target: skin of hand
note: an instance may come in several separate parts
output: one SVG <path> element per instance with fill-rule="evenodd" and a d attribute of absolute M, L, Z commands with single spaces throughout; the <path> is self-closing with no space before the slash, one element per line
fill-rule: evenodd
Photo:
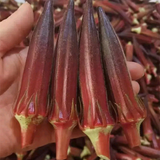
<path fill-rule="evenodd" d="M 13 111 L 13 105 L 17 96 L 24 67 L 27 54 L 28 48 L 17 48 L 16 45 L 20 43 L 29 33 L 33 25 L 34 18 L 33 17 L 33 12 L 30 5 L 28 3 L 24 3 L 18 10 L 7 19 L 1 22 L 0 23 L 0 158 L 4 157 L 13 153 L 14 152 L 21 152 L 21 144 L 20 127 L 18 121 L 14 118 Z M 36 135 L 33 143 L 27 150 L 35 148 L 49 143 L 54 142 L 54 131 L 52 126 L 46 120 L 39 126 L 37 130 L 35 135 Z M 136 63 L 132 62 L 127 62 L 128 67 L 133 81 L 132 82 L 135 93 L 139 93 L 139 84 L 135 81 L 143 76 L 144 72 L 143 67 Z M 72 138 L 79 137 L 84 134 L 77 128 L 73 132 Z"/>

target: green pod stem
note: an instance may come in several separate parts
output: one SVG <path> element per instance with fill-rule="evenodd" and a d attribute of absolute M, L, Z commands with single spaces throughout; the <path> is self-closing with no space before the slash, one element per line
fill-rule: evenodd
<path fill-rule="evenodd" d="M 132 147 L 140 145 L 140 143 L 139 128 L 141 123 L 145 117 L 146 113 L 146 111 L 143 105 L 139 99 L 134 95 L 134 93 L 131 82 L 131 78 L 126 64 L 126 59 L 118 38 L 115 32 L 105 14 L 101 8 L 98 8 L 99 22 L 100 22 L 99 26 L 100 36 L 101 47 L 103 59 L 103 63 L 105 75 L 107 82 L 107 84 L 110 84 L 109 88 L 110 88 L 114 97 L 114 102 L 116 109 L 118 112 L 118 118 L 121 124 L 129 143 Z"/>
<path fill-rule="evenodd" d="M 83 114 L 81 121 L 79 125 L 83 132 L 90 138 L 98 156 L 104 159 L 110 159 L 110 146 L 109 148 L 110 140 L 110 133 L 114 125 L 114 123 L 109 111 L 109 107 L 107 99 L 107 95 L 103 71 L 100 51 L 100 47 L 98 39 L 96 27 L 94 19 L 93 12 L 92 0 L 87 0 L 85 5 L 83 18 L 83 22 L 81 31 L 80 44 L 80 55 L 79 78 L 79 82 L 82 101 L 82 110 Z"/>
<path fill-rule="evenodd" d="M 69 144 L 72 131 L 77 124 L 76 105 L 77 100 L 77 96 L 78 62 L 78 44 L 77 39 L 76 24 L 74 14 L 74 1 L 70 0 L 68 5 L 67 10 L 64 15 L 62 24 L 61 25 L 60 31 L 57 43 L 56 55 L 56 59 L 54 79 L 54 85 L 52 89 L 53 95 L 52 100 L 53 98 L 53 104 L 51 107 L 52 109 L 48 117 L 49 121 L 53 126 L 55 130 L 56 140 L 56 159 L 66 159 L 67 157 L 67 152 Z"/>
<path fill-rule="evenodd" d="M 53 8 L 53 0 L 47 0 L 42 14 L 38 22 L 33 34 L 30 45 L 24 70 L 21 84 L 20 91 L 17 98 L 14 109 L 15 117 L 19 121 L 21 129 L 22 141 L 22 147 L 25 147 L 31 144 L 33 140 L 34 134 L 36 130 L 37 125 L 41 123 L 46 116 L 48 111 L 48 93 L 49 85 L 51 74 L 52 65 L 54 54 L 54 39 L 53 41 L 54 33 Z"/>

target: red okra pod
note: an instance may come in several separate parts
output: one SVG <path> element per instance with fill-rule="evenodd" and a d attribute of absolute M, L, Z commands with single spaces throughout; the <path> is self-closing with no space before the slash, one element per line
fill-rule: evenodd
<path fill-rule="evenodd" d="M 116 152 L 115 155 L 117 160 L 138 160 L 138 158 L 134 156 L 122 153 L 120 153 Z"/>
<path fill-rule="evenodd" d="M 115 27 L 115 31 L 118 32 L 124 29 L 125 25 L 125 24 L 124 20 L 120 20 L 120 21 Z"/>
<path fill-rule="evenodd" d="M 133 32 L 136 32 L 138 34 L 142 34 L 148 36 L 152 38 L 160 39 L 160 34 L 152 32 L 152 31 L 143 27 L 134 27 L 130 30 Z"/>
<path fill-rule="evenodd" d="M 111 22 L 112 25 L 114 29 L 120 21 L 121 19 L 118 17 L 114 18 L 113 18 Z"/>
<path fill-rule="evenodd" d="M 160 3 L 157 3 L 156 5 L 156 9 L 159 14 L 160 14 Z"/>
<path fill-rule="evenodd" d="M 138 57 L 140 61 L 143 65 L 147 72 L 150 68 L 150 65 L 147 60 L 142 50 L 141 49 L 139 44 L 135 38 L 133 38 L 133 43 L 136 56 Z"/>
<path fill-rule="evenodd" d="M 160 129 L 159 116 L 154 110 L 152 104 L 153 103 L 149 100 L 148 104 L 149 108 L 149 111 L 151 115 L 151 119 L 155 128 L 157 129 L 158 133 L 160 133 Z"/>
<path fill-rule="evenodd" d="M 56 158 L 59 159 L 66 159 L 67 157 L 67 152 L 69 144 L 72 131 L 77 124 L 76 106 L 77 98 L 77 88 L 78 66 L 78 48 L 76 28 L 76 24 L 74 14 L 74 1 L 70 0 L 68 6 L 66 13 L 64 14 L 63 21 L 60 28 L 60 31 L 57 43 L 56 55 L 55 72 L 53 80 L 54 82 L 52 89 L 53 96 L 52 99 L 53 103 L 51 107 L 52 107 L 52 109 L 48 117 L 49 121 L 53 126 L 55 130 L 56 142 Z"/>
<path fill-rule="evenodd" d="M 85 134 L 89 137 L 95 149 L 98 156 L 104 159 L 109 159 L 110 155 L 109 147 L 110 137 L 110 133 L 113 127 L 114 123 L 109 111 L 109 106 L 107 100 L 107 95 L 103 71 L 100 50 L 96 27 L 93 14 L 92 0 L 87 0 L 84 11 L 82 28 L 81 32 L 80 43 L 80 60 L 79 73 L 80 89 L 82 100 L 82 109 L 83 115 L 80 121 L 80 127 Z"/>
<path fill-rule="evenodd" d="M 126 2 L 130 8 L 134 10 L 136 12 L 140 11 L 139 10 L 139 6 L 130 0 L 127 0 Z"/>
<path fill-rule="evenodd" d="M 39 125 L 47 114 L 49 105 L 48 94 L 49 84 L 51 75 L 51 71 L 54 53 L 53 55 L 53 38 L 54 34 L 53 29 L 54 31 L 53 14 L 53 9 L 52 0 L 48 0 L 45 5 L 44 10 L 40 19 L 34 31 L 29 48 L 28 54 L 23 74 L 20 91 L 17 98 L 15 105 L 14 111 L 16 119 L 19 121 L 21 129 L 22 141 L 22 147 L 28 146 L 32 143 L 34 134 L 36 130 L 37 125 Z"/>
<path fill-rule="evenodd" d="M 124 146 L 119 146 L 118 149 L 119 149 L 125 153 L 130 156 L 134 156 L 136 159 L 140 159 L 139 158 L 143 160 L 152 160 L 150 158 L 146 157 L 145 157 L 142 155 L 131 149 Z"/>
<path fill-rule="evenodd" d="M 138 19 L 142 19 L 143 17 L 151 14 L 155 8 L 155 6 L 151 6 L 150 4 L 150 7 L 143 7 L 139 8 L 139 13 L 134 15 L 136 16 L 135 17 Z"/>
<path fill-rule="evenodd" d="M 113 99 L 115 106 L 113 106 L 117 109 L 118 113 L 118 119 L 121 124 L 122 127 L 130 145 L 133 147 L 139 145 L 140 145 L 140 138 L 139 131 L 140 125 L 143 120 L 145 117 L 146 113 L 145 109 L 143 105 L 140 101 L 136 95 L 135 97 L 133 90 L 131 82 L 131 78 L 126 64 L 126 59 L 118 38 L 115 32 L 105 14 L 101 8 L 99 8 L 98 13 L 99 13 L 100 29 L 100 38 L 101 46 L 103 61 L 103 66 L 106 77 L 106 82 L 112 92 L 114 99 Z"/>
<path fill-rule="evenodd" d="M 134 147 L 136 148 L 132 149 L 139 153 L 145 156 L 147 156 L 151 158 L 159 158 L 160 156 L 160 150 L 158 149 L 154 149 L 150 147 L 142 146 L 137 146 L 139 147 Z"/>
<path fill-rule="evenodd" d="M 133 57 L 133 46 L 132 42 L 128 42 L 125 47 L 126 57 L 126 58 L 128 61 L 132 61 Z"/>
<path fill-rule="evenodd" d="M 145 119 L 142 124 L 143 130 L 143 134 L 147 139 L 147 140 L 151 142 L 152 141 L 153 131 L 151 124 L 151 121 L 149 113 L 148 113 L 147 117 Z"/>
<path fill-rule="evenodd" d="M 93 4 L 93 6 L 97 7 L 100 6 L 104 9 L 106 13 L 116 14 L 117 16 L 117 12 L 115 10 L 108 6 L 99 1 L 94 1 Z"/>
<path fill-rule="evenodd" d="M 11 12 L 7 10 L 0 10 L 0 21 L 1 21 L 7 18 L 11 15 Z"/>
<path fill-rule="evenodd" d="M 101 1 L 103 2 L 94 1 L 93 3 L 95 4 L 93 5 L 100 6 L 103 8 L 103 5 L 105 9 L 105 5 L 106 6 L 110 8 L 114 11 L 115 11 L 120 14 L 123 19 L 129 24 L 131 24 L 131 19 L 130 21 L 129 17 L 127 17 L 126 13 L 117 5 L 113 4 L 115 3 L 111 3 L 108 1 Z"/>
<path fill-rule="evenodd" d="M 150 38 L 150 37 L 143 35 L 136 34 L 132 33 L 127 30 L 125 31 L 124 31 L 120 33 L 118 33 L 118 35 L 120 38 L 124 38 L 128 39 L 128 38 L 132 39 L 134 37 L 139 41 L 142 43 L 146 44 L 147 43 L 148 44 L 153 43 L 153 39 Z"/>

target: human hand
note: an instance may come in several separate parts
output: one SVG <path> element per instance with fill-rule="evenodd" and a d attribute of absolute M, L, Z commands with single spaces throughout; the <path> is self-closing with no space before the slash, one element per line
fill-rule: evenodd
<path fill-rule="evenodd" d="M 22 41 L 29 33 L 32 27 L 33 23 L 33 12 L 29 4 L 25 3 L 12 15 L 7 19 L 1 22 L 0 23 L 0 158 L 6 156 L 15 152 L 21 152 L 21 143 L 20 128 L 19 124 L 14 117 L 12 109 L 18 92 L 27 54 L 28 48 L 16 48 L 16 45 Z M 54 142 L 54 131 L 52 126 L 46 120 L 40 125 L 38 127 L 34 141 L 32 145 L 27 149 L 32 149 L 44 145 L 48 143 Z M 138 93 L 139 89 L 139 84 L 134 80 L 136 80 L 142 77 L 144 73 L 143 67 L 136 63 L 132 62 L 127 63 L 133 82 L 132 80 L 133 87 L 135 92 Z M 74 131 L 72 137 L 79 137 L 83 135 L 83 134 L 77 127 Z"/>

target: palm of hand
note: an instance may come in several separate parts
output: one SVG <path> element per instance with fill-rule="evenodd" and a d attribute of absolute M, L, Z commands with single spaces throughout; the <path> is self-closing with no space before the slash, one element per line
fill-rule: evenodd
<path fill-rule="evenodd" d="M 26 52 L 27 50 L 14 49 L 3 58 L 1 63 L 2 67 L 2 76 L 0 80 L 0 87 L 1 85 L 0 92 L 0 120 L 1 124 L 0 129 L 1 127 L 0 138 L 0 142 L 4 142 L 3 143 L 1 147 L 1 152 L 3 153 L 4 151 L 4 155 L 7 155 L 12 150 L 18 148 L 13 145 L 20 141 L 19 136 L 19 127 L 17 122 L 14 118 L 13 112 L 12 110 L 14 101 L 15 101 L 18 91 L 19 84 L 23 69 L 24 68 Z"/>
<path fill-rule="evenodd" d="M 29 4 L 25 3 L 22 7 L 10 17 L 7 20 L 0 23 L 0 82 L 0 158 L 8 155 L 14 152 L 21 152 L 21 147 L 20 142 L 21 140 L 19 123 L 17 121 L 14 117 L 13 110 L 14 103 L 16 99 L 20 85 L 21 80 L 26 58 L 28 49 L 17 48 L 15 49 L 16 44 L 20 43 L 23 39 L 30 31 L 33 24 L 33 13 Z M 52 126 L 45 120 L 42 124 L 38 126 L 35 138 L 33 144 L 27 149 L 35 148 L 54 141 L 54 134 Z M 138 79 L 143 76 L 143 68 L 139 65 L 132 62 L 128 62 L 128 67 L 130 71 L 132 79 L 134 80 Z M 77 127 L 74 131 L 72 138 L 82 136 L 82 132 Z M 138 83 L 134 81 L 132 82 L 134 90 L 138 93 L 139 87 Z"/>
<path fill-rule="evenodd" d="M 20 143 L 21 138 L 20 133 L 20 128 L 18 123 L 14 117 L 13 110 L 13 105 L 16 99 L 18 92 L 26 58 L 27 54 L 27 49 L 23 49 L 17 48 L 15 50 L 15 46 L 21 42 L 29 33 L 32 27 L 33 23 L 33 12 L 30 5 L 27 3 L 23 4 L 18 10 L 7 19 L 1 22 L 0 23 L 0 158 L 21 150 Z M 53 141 L 51 137 L 52 133 L 52 126 L 45 122 L 38 128 L 38 133 L 33 144 L 30 148 L 35 148 Z"/>
<path fill-rule="evenodd" d="M 11 154 L 11 153 L 21 151 L 21 145 L 20 140 L 21 142 L 20 128 L 19 124 L 15 118 L 14 119 L 13 107 L 17 96 L 24 67 L 28 49 L 26 48 L 24 49 L 15 49 L 11 51 L 3 58 L 1 63 L 3 67 L 2 69 L 3 75 L 3 77 L 1 77 L 0 84 L 1 88 L 0 93 L 0 123 L 1 121 L 0 130 L 1 130 L 0 135 L 0 142 L 4 142 L 0 145 L 0 157 L 3 156 Z M 34 148 L 37 146 L 39 146 L 52 142 L 52 126 L 46 121 L 43 122 L 41 126 L 38 127 L 36 137 L 34 141 L 33 145 L 26 149 Z"/>

